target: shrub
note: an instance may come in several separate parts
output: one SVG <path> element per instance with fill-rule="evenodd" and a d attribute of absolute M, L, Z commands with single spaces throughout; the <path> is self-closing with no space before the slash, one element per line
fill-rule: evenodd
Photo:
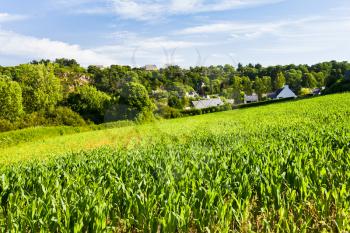
<path fill-rule="evenodd" d="M 24 115 L 22 119 L 20 120 L 18 124 L 18 128 L 22 128 L 35 127 L 45 125 L 47 125 L 47 120 L 45 114 L 42 112 L 35 112 L 28 114 Z"/>
<path fill-rule="evenodd" d="M 8 120 L 4 119 L 0 119 L 0 132 L 3 132 L 13 130 L 15 127 L 13 123 L 12 123 Z"/>
<path fill-rule="evenodd" d="M 166 119 L 177 118 L 181 117 L 182 115 L 180 110 L 167 106 L 160 106 L 157 112 L 160 116 Z"/>
<path fill-rule="evenodd" d="M 48 120 L 48 124 L 51 125 L 55 125 L 78 126 L 82 126 L 86 125 L 86 123 L 82 117 L 77 113 L 66 107 L 59 107 L 54 110 L 50 112 L 47 114 Z"/>
<path fill-rule="evenodd" d="M 330 87 L 326 89 L 323 93 L 324 94 L 329 94 L 345 92 L 349 92 L 350 90 L 350 80 L 344 80 L 340 82 L 338 82 L 334 84 Z"/>
<path fill-rule="evenodd" d="M 103 92 L 99 91 L 94 87 L 86 85 L 78 88 L 76 93 L 71 93 L 69 96 L 67 101 L 69 106 L 76 112 L 82 115 L 85 119 L 89 119 L 97 123 L 101 123 L 103 120 L 104 114 L 107 106 L 110 104 L 111 98 L 110 96 Z"/>

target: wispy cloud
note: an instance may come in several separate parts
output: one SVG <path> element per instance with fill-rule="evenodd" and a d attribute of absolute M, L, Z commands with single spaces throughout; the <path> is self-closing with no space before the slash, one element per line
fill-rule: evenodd
<path fill-rule="evenodd" d="M 24 15 L 11 14 L 7 13 L 1 13 L 0 11 L 0 23 L 8 22 L 13 21 L 23 20 L 24 19 L 28 17 Z"/>
<path fill-rule="evenodd" d="M 17 56 L 22 58 L 26 58 L 28 61 L 32 59 L 43 59 L 41 58 L 50 59 L 60 58 L 62 57 L 76 59 L 83 65 L 95 64 L 99 64 L 108 65 L 118 62 L 107 55 L 100 54 L 90 49 L 82 49 L 80 46 L 66 43 L 60 41 L 56 41 L 45 38 L 39 38 L 28 36 L 26 36 L 12 32 L 3 30 L 0 30 L 0 55 L 4 55 Z"/>
<path fill-rule="evenodd" d="M 238 38 L 241 37 L 256 37 L 265 33 L 271 33 L 276 32 L 283 28 L 293 26 L 305 24 L 305 23 L 314 21 L 320 18 L 317 16 L 313 17 L 309 17 L 301 19 L 291 20 L 280 20 L 268 22 L 230 22 L 232 21 L 208 24 L 186 28 L 174 33 L 180 35 L 203 34 L 226 33 L 232 34 L 230 35 Z"/>
<path fill-rule="evenodd" d="M 241 8 L 253 7 L 261 5 L 277 3 L 285 0 L 217 0 L 213 1 L 203 0 L 173 0 L 169 1 L 161 0 L 108 0 L 111 2 L 112 10 L 119 16 L 123 18 L 139 20 L 148 20 L 158 18 L 163 16 L 185 14 L 192 14 L 210 12 L 224 11 L 236 9 Z"/>
<path fill-rule="evenodd" d="M 177 64 L 185 61 L 181 54 L 180 50 L 190 50 L 196 48 L 204 47 L 210 45 L 210 43 L 196 41 L 176 39 L 171 39 L 164 36 L 154 37 L 144 37 L 135 33 L 123 31 L 114 33 L 112 35 L 116 40 L 116 42 L 109 45 L 99 47 L 94 49 L 94 51 L 103 54 L 108 54 L 120 61 L 123 61 L 123 64 L 130 64 L 136 66 L 140 66 L 149 62 L 160 65 L 163 65 L 168 63 Z"/>

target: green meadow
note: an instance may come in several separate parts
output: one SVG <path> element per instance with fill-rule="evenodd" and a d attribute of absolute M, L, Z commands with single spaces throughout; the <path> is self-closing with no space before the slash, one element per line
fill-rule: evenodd
<path fill-rule="evenodd" d="M 80 128 L 61 127 L 55 128 L 35 128 L 0 134 L 0 161 L 1 165 L 0 196 L 1 200 L 0 219 L 0 231 L 21 232 L 323 232 L 350 232 L 350 94 L 347 93 L 257 107 L 176 119 L 159 121 L 152 123 L 91 131 Z"/>

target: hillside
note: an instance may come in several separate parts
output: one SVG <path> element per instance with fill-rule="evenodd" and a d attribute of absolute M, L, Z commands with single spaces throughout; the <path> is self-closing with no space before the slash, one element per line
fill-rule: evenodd
<path fill-rule="evenodd" d="M 217 113 L 165 121 L 150 124 L 52 137 L 45 140 L 36 140 L 0 150 L 2 163 L 23 162 L 2 167 L 0 189 L 1 206 L 0 213 L 0 228 L 20 231 L 71 232 L 227 232 L 287 232 L 340 232 L 350 230 L 349 209 L 350 188 L 349 158 L 350 150 L 350 94 L 339 94 L 317 98 L 248 109 Z M 43 161 L 27 162 L 32 159 Z M 104 145 L 109 147 L 93 149 Z M 81 150 L 86 152 L 73 153 Z"/>
<path fill-rule="evenodd" d="M 65 126 L 84 127 L 93 123 L 99 125 L 105 122 L 125 121 L 150 122 L 156 118 L 175 118 L 188 115 L 188 110 L 197 111 L 201 108 L 208 108 L 221 106 L 228 109 L 242 103 L 267 101 L 279 97 L 275 95 L 288 85 L 288 90 L 280 97 L 311 96 L 323 93 L 331 94 L 349 91 L 347 86 L 350 63 L 333 61 L 309 65 L 263 66 L 259 64 L 239 65 L 235 67 L 231 65 L 201 66 L 186 68 L 178 66 L 168 66 L 164 68 L 152 70 L 134 67 L 118 65 L 113 65 L 106 67 L 94 66 L 82 67 L 76 60 L 63 58 L 52 61 L 48 60 L 34 61 L 28 64 L 0 68 L 0 132 L 40 126 Z"/>
<path fill-rule="evenodd" d="M 12 131 L 11 140 L 22 137 L 17 144 L 9 146 L 0 146 L 0 163 L 6 163 L 17 162 L 25 160 L 36 159 L 46 159 L 50 157 L 67 153 L 97 148 L 102 146 L 125 147 L 131 147 L 135 144 L 147 144 L 150 142 L 159 142 L 170 143 L 174 140 L 179 141 L 185 141 L 203 133 L 228 134 L 233 133 L 248 134 L 272 130 L 276 128 L 279 132 L 281 129 L 294 127 L 300 130 L 303 128 L 308 128 L 310 124 L 319 124 L 323 127 L 327 127 L 322 122 L 322 116 L 330 120 L 343 112 L 345 121 L 335 123 L 342 125 L 347 128 L 347 119 L 350 109 L 349 94 L 339 94 L 306 100 L 302 100 L 294 102 L 277 104 L 261 107 L 223 112 L 191 117 L 169 120 L 159 121 L 154 123 L 124 127 L 120 128 L 78 133 L 81 129 L 75 128 L 46 128 L 47 133 L 45 135 L 45 128 L 35 128 L 31 130 L 29 134 L 22 131 Z M 0 133 L 0 140 L 5 143 L 9 138 L 8 133 Z M 41 135 L 40 137 L 35 137 L 34 134 Z M 68 135 L 58 136 L 61 134 L 66 134 Z"/>

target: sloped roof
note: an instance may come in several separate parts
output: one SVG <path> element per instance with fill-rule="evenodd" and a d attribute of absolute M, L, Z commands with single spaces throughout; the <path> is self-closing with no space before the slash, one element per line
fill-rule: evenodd
<path fill-rule="evenodd" d="M 283 98 L 296 97 L 295 93 L 289 88 L 289 85 L 285 85 L 284 87 L 279 89 L 272 93 L 269 93 L 267 96 L 270 98 L 274 99 L 279 98 Z M 283 97 L 279 95 L 283 92 L 283 95 L 287 95 L 289 96 L 285 96 Z"/>
<path fill-rule="evenodd" d="M 285 87 L 284 87 L 282 88 L 281 88 L 272 93 L 267 94 L 268 98 L 272 98 L 273 99 L 277 98 L 278 95 L 282 92 Z"/>
<path fill-rule="evenodd" d="M 196 101 L 192 101 L 192 103 L 194 107 L 194 108 L 198 109 L 202 109 L 212 107 L 220 106 L 224 104 L 220 98 L 216 98 L 214 99 L 209 99 Z"/>

